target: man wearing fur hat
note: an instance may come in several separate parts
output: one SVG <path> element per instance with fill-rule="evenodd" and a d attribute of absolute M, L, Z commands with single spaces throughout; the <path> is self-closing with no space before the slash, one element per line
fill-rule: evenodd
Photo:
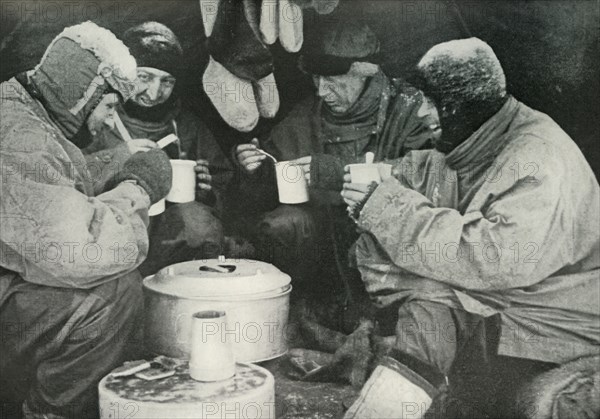
<path fill-rule="evenodd" d="M 328 27 L 305 47 L 301 60 L 301 69 L 312 76 L 316 94 L 299 103 L 284 120 L 275 127 L 261 147 L 281 160 L 293 160 L 302 166 L 309 181 L 310 203 L 302 206 L 272 205 L 259 223 L 258 242 L 262 252 L 267 253 L 272 249 L 276 254 L 266 254 L 301 285 L 303 279 L 307 287 L 323 292 L 323 287 L 332 286 L 339 291 L 341 284 L 326 284 L 325 278 L 337 277 L 340 273 L 324 272 L 324 267 L 335 265 L 336 256 L 339 261 L 337 270 L 347 271 L 348 262 L 345 255 L 351 243 L 356 239 L 354 229 L 345 216 L 343 203 L 339 196 L 343 182 L 343 169 L 346 164 L 364 162 L 366 153 L 374 152 L 376 161 L 398 158 L 410 150 L 430 147 L 433 134 L 430 126 L 436 123 L 416 116 L 422 100 L 420 92 L 401 80 L 388 78 L 378 66 L 379 41 L 367 25 L 350 22 L 342 22 Z M 254 186 L 248 189 L 261 191 L 261 201 L 274 192 L 272 165 L 265 163 L 265 157 L 258 149 L 258 141 L 240 145 L 236 149 L 237 160 L 249 175 L 247 180 Z M 319 288 L 312 280 L 319 277 Z"/>
<path fill-rule="evenodd" d="M 136 269 L 148 254 L 148 208 L 167 194 L 171 185 L 171 168 L 167 155 L 160 150 L 134 154 L 110 179 L 105 190 L 95 195 L 90 171 L 80 148 L 90 132 L 99 131 L 114 115 L 114 106 L 133 92 L 137 64 L 126 48 L 110 31 L 87 22 L 66 29 L 49 45 L 38 67 L 1 84 L 0 154 L 2 165 L 0 212 L 0 318 L 3 333 L 0 351 L 1 384 L 4 414 L 17 417 L 24 394 L 23 413 L 26 418 L 88 417 L 97 414 L 97 383 L 109 371 L 124 361 L 130 334 L 139 327 L 138 318 L 142 307 L 141 278 Z"/>
<path fill-rule="evenodd" d="M 364 284 L 374 302 L 387 315 L 388 333 L 379 350 L 389 350 L 400 363 L 389 359 L 377 368 L 365 386 L 360 399 L 348 412 L 347 418 L 398 417 L 412 408 L 412 417 L 422 417 L 456 361 L 468 355 L 471 365 L 485 358 L 477 367 L 479 373 L 492 377 L 495 390 L 485 401 L 494 416 L 521 417 L 522 412 L 495 410 L 506 399 L 513 401 L 518 388 L 534 375 L 578 357 L 600 353 L 600 304 L 598 285 L 600 270 L 600 187 L 580 149 L 551 118 L 524 105 L 508 94 L 503 69 L 490 46 L 475 37 L 436 45 L 419 61 L 417 81 L 440 118 L 442 134 L 434 150 L 409 152 L 395 174 L 377 186 L 353 184 L 348 174 L 342 195 L 363 234 L 358 238 L 356 255 Z M 579 390 L 590 391 L 591 371 L 582 370 L 577 385 L 573 382 L 558 405 L 576 407 L 569 394 Z M 580 417 L 573 409 L 564 416 Z"/>
<path fill-rule="evenodd" d="M 194 115 L 183 109 L 175 86 L 184 67 L 183 51 L 178 39 L 170 29 L 158 22 L 146 22 L 125 31 L 123 41 L 137 61 L 138 67 L 137 88 L 134 96 L 118 108 L 115 128 L 102 132 L 84 152 L 90 153 L 89 159 L 109 167 L 117 165 L 135 151 L 156 148 L 156 142 L 170 134 L 175 134 L 179 139 L 179 144 L 173 143 L 165 149 L 171 159 L 195 159 L 198 182 L 196 202 L 169 205 L 164 213 L 152 218 L 150 234 L 150 254 L 140 269 L 143 275 L 149 275 L 170 264 L 192 259 L 215 257 L 219 254 L 223 241 L 222 225 L 218 215 L 222 206 L 222 194 L 232 174 L 231 164 L 222 152 L 208 128 Z"/>

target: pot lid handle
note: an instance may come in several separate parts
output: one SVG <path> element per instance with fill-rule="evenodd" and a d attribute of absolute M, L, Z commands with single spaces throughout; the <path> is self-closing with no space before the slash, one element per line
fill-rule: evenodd
<path fill-rule="evenodd" d="M 207 272 L 226 273 L 231 273 L 235 271 L 237 267 L 234 265 L 226 265 L 218 264 L 220 265 L 213 266 L 203 265 L 199 267 L 200 272 L 201 271 Z"/>

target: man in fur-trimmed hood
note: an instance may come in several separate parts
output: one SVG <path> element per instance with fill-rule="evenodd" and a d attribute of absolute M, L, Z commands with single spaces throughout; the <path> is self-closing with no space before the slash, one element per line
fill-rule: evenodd
<path fill-rule="evenodd" d="M 142 309 L 141 278 L 136 269 L 148 253 L 148 210 L 151 204 L 163 198 L 171 188 L 171 167 L 165 153 L 160 150 L 135 154 L 111 178 L 104 190 L 95 195 L 90 169 L 80 149 L 93 131 L 101 130 L 114 116 L 115 103 L 132 95 L 136 71 L 135 61 L 125 46 L 109 31 L 89 21 L 66 29 L 50 44 L 37 68 L 1 84 L 0 159 L 3 168 L 0 186 L 0 318 L 3 334 L 0 344 L 0 378 L 4 413 L 18 418 L 21 410 L 25 418 L 79 418 L 97 415 L 97 383 L 106 374 L 125 360 L 127 346 Z"/>

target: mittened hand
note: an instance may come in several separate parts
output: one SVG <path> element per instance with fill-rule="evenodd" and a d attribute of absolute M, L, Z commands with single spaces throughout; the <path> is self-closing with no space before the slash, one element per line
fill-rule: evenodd
<path fill-rule="evenodd" d="M 195 171 L 197 175 L 198 184 L 197 185 L 200 190 L 208 191 L 212 190 L 212 177 L 209 170 L 209 161 L 201 159 L 196 161 Z"/>
<path fill-rule="evenodd" d="M 109 183 L 113 187 L 126 180 L 135 180 L 148 194 L 152 204 L 156 203 L 168 194 L 172 185 L 172 168 L 168 156 L 161 149 L 152 149 L 145 152 L 138 152 L 132 155 L 125 163 L 122 169 L 113 178 Z"/>

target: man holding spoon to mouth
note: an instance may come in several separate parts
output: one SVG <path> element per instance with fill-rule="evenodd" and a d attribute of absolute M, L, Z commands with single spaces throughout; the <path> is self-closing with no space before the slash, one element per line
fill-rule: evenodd
<path fill-rule="evenodd" d="M 196 189 L 194 201 L 188 202 L 168 203 L 163 213 L 151 217 L 149 256 L 140 268 L 142 275 L 150 275 L 167 265 L 197 258 L 215 257 L 222 253 L 223 239 L 223 230 L 219 215 L 222 208 L 222 193 L 232 176 L 232 167 L 209 130 L 194 114 L 182 108 L 176 86 L 185 65 L 183 50 L 175 34 L 167 27 L 157 22 L 146 22 L 126 30 L 122 39 L 138 63 L 136 91 L 131 100 L 119 107 L 112 129 L 103 131 L 86 150 L 99 163 L 116 169 L 134 153 L 161 147 L 172 160 L 190 160 L 195 162 Z"/>
<path fill-rule="evenodd" d="M 236 147 L 235 158 L 242 170 L 249 185 L 244 189 L 253 193 L 243 202 L 251 202 L 253 197 L 262 208 L 268 207 L 258 220 L 252 222 L 257 250 L 261 256 L 292 276 L 297 290 L 302 288 L 321 294 L 337 295 L 345 306 L 351 298 L 348 279 L 356 276 L 354 270 L 348 268 L 347 251 L 357 237 L 352 223 L 345 212 L 345 206 L 340 196 L 343 184 L 345 165 L 356 163 L 364 163 L 367 151 L 373 153 L 376 162 L 399 158 L 412 149 L 430 148 L 433 135 L 428 119 L 417 114 L 422 102 L 421 93 L 403 81 L 391 78 L 384 74 L 379 65 L 379 41 L 368 26 L 353 22 L 342 22 L 324 28 L 321 34 L 305 45 L 300 61 L 301 69 L 312 77 L 316 94 L 300 102 L 271 132 L 269 138 L 261 143 L 256 139 Z M 274 201 L 269 208 L 266 202 L 276 189 L 270 159 L 266 152 L 278 160 L 300 165 L 309 184 L 310 202 L 298 205 L 279 205 Z"/>

